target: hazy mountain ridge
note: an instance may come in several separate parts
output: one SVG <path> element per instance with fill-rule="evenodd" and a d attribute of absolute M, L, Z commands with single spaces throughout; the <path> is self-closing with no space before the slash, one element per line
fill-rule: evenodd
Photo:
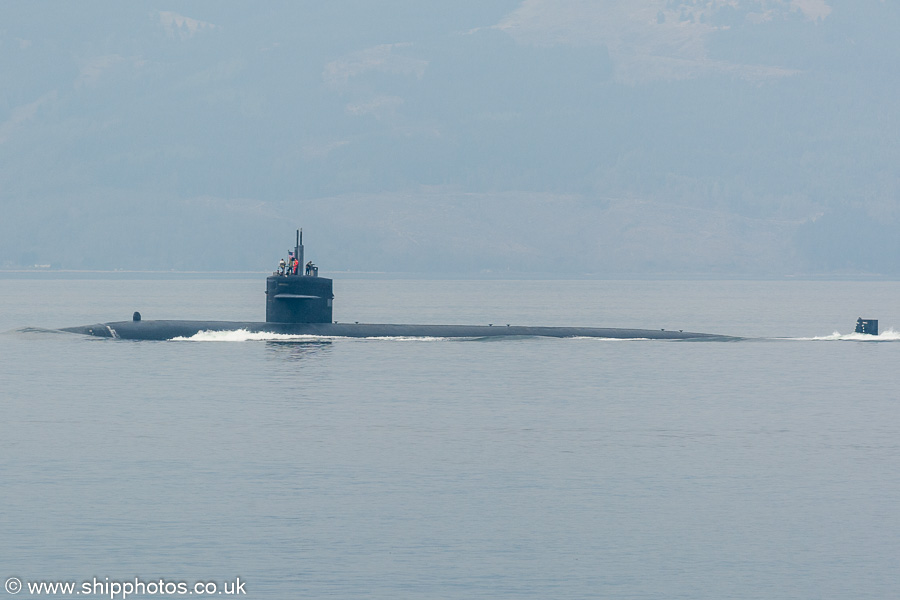
<path fill-rule="evenodd" d="M 211 2 L 156 9 L 132 5 L 97 8 L 70 5 L 1 7 L 0 66 L 10 82 L 0 94 L 0 267 L 50 263 L 68 268 L 264 269 L 283 248 L 268 239 L 302 225 L 315 238 L 318 255 L 338 269 L 443 272 L 564 271 L 579 274 L 646 272 L 750 274 L 853 272 L 900 273 L 895 232 L 900 219 L 896 170 L 900 49 L 894 37 L 900 11 L 894 4 L 813 0 L 614 3 L 537 1 L 426 7 L 403 4 L 336 3 L 318 8 L 273 3 L 253 13 Z"/>
<path fill-rule="evenodd" d="M 425 189 L 417 194 L 349 195 L 303 201 L 276 203 L 199 198 L 190 201 L 140 202 L 124 207 L 113 193 L 103 201 L 99 213 L 73 209 L 47 221 L 22 214 L 16 218 L 30 230 L 5 239 L 2 245 L 22 249 L 18 264 L 51 264 L 57 268 L 86 269 L 269 270 L 292 244 L 294 225 L 303 224 L 309 255 L 328 271 L 383 271 L 460 274 L 519 274 L 626 275 L 630 273 L 735 274 L 790 274 L 793 262 L 779 265 L 780 257 L 791 250 L 785 243 L 801 224 L 743 217 L 731 213 L 627 198 L 587 199 L 582 196 L 534 193 L 474 194 Z M 45 206 L 49 210 L 60 201 L 54 199 Z M 61 239 L 54 231 L 66 231 Z"/>

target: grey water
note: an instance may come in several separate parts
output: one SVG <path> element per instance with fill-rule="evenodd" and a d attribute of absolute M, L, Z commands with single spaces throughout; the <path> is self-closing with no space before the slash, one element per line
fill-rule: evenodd
<path fill-rule="evenodd" d="M 354 279 L 335 281 L 335 319 L 365 322 L 572 325 L 678 329 L 741 336 L 732 342 L 565 339 L 449 340 L 353 339 L 251 340 L 238 334 L 195 341 L 137 342 L 54 333 L 54 328 L 130 318 L 135 309 L 148 319 L 264 320 L 264 279 L 27 278 L 0 276 L 0 578 L 27 581 L 143 580 L 246 582 L 247 598 L 889 598 L 900 590 L 900 344 L 897 282 L 723 281 L 402 281 Z M 857 316 L 879 318 L 884 335 L 867 341 L 850 335 Z"/>

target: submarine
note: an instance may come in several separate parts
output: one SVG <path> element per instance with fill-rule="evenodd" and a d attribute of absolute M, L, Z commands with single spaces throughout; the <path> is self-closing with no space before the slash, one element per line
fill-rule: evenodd
<path fill-rule="evenodd" d="M 584 337 L 620 339 L 706 340 L 737 339 L 730 336 L 682 331 L 587 327 L 507 325 L 452 325 L 341 323 L 333 321 L 333 280 L 318 275 L 318 268 L 310 261 L 304 265 L 304 249 L 301 230 L 297 230 L 295 247 L 289 253 L 290 261 L 266 279 L 266 322 L 171 320 L 143 320 L 139 312 L 134 312 L 131 320 L 64 328 L 60 331 L 99 337 L 135 340 L 169 340 L 175 338 L 189 338 L 201 332 L 231 331 L 242 330 L 254 333 L 269 333 L 306 336 L 364 338 L 409 337 L 481 338 L 494 337 L 548 337 L 561 338 Z"/>

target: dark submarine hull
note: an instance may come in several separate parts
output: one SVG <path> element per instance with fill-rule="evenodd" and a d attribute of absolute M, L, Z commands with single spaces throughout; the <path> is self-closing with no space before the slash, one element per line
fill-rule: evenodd
<path fill-rule="evenodd" d="M 387 324 L 339 323 L 333 321 L 333 279 L 318 276 L 318 269 L 310 260 L 300 274 L 298 266 L 303 265 L 304 251 L 301 230 L 297 230 L 295 247 L 288 253 L 295 266 L 285 268 L 285 260 L 281 261 L 280 270 L 266 279 L 266 322 L 167 320 L 143 320 L 137 311 L 132 320 L 65 328 L 61 331 L 100 337 L 139 340 L 167 340 L 175 338 L 189 338 L 201 332 L 247 331 L 302 336 L 363 338 L 418 337 L 453 338 L 544 337 L 565 338 L 582 337 L 626 339 L 710 340 L 735 339 L 720 335 L 677 331 L 611 328 L 526 326 Z"/>
<path fill-rule="evenodd" d="M 230 331 L 243 330 L 255 333 L 261 332 L 292 335 L 358 338 L 419 337 L 463 338 L 508 337 L 550 337 L 559 338 L 586 337 L 620 339 L 703 340 L 719 340 L 734 339 L 723 335 L 677 331 L 612 328 L 582 327 L 451 325 L 383 324 L 347 323 L 291 323 L 168 320 L 141 320 L 104 323 L 62 329 L 62 331 L 99 337 L 138 340 L 169 340 L 175 338 L 188 338 L 204 331 Z"/>

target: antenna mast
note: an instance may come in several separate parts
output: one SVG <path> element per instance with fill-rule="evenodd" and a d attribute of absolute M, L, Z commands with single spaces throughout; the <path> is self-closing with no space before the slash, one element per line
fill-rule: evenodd
<path fill-rule="evenodd" d="M 296 235 L 296 240 L 295 251 L 294 255 L 297 260 L 299 265 L 298 270 L 298 274 L 302 274 L 304 271 L 304 251 L 302 241 L 302 228 L 297 230 Z"/>

